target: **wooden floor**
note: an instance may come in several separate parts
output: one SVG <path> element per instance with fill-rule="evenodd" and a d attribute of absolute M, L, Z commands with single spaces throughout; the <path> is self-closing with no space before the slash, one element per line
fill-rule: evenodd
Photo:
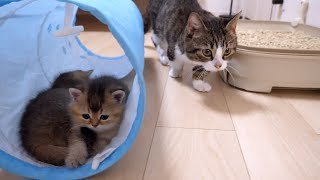
<path fill-rule="evenodd" d="M 209 79 L 214 89 L 209 93 L 200 93 L 192 89 L 191 82 L 191 74 L 187 72 L 192 66 L 187 66 L 182 79 L 173 79 L 168 76 L 168 67 L 163 66 L 158 62 L 156 52 L 150 40 L 150 34 L 147 34 L 145 44 L 145 78 L 147 86 L 147 103 L 145 117 L 141 131 L 131 150 L 115 165 L 102 173 L 89 179 L 94 180 L 102 180 L 106 179 L 119 180 L 194 180 L 202 179 L 217 180 L 316 180 L 320 180 L 320 134 L 320 106 L 320 91 L 275 90 L 270 94 L 260 94 L 241 91 L 224 84 L 217 74 L 212 74 Z M 99 31 L 83 32 L 80 37 L 88 48 L 101 55 L 115 56 L 123 53 L 109 32 Z M 0 179 L 23 179 L 4 172 L 0 172 Z"/>

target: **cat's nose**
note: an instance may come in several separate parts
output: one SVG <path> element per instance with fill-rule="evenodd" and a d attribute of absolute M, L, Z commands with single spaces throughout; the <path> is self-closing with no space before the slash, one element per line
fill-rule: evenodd
<path fill-rule="evenodd" d="M 218 69 L 220 69 L 222 66 L 222 64 L 218 62 L 217 63 L 216 62 L 214 66 Z"/>
<path fill-rule="evenodd" d="M 99 124 L 92 124 L 92 125 L 95 129 L 98 125 Z"/>

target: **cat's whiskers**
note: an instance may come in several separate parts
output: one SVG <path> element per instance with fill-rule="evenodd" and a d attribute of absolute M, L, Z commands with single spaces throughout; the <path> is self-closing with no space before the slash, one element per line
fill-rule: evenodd
<path fill-rule="evenodd" d="M 226 69 L 230 67 L 230 68 L 236 72 L 239 76 L 241 76 L 240 72 L 235 68 L 233 66 L 229 65 L 228 65 Z"/>
<path fill-rule="evenodd" d="M 225 70 L 229 73 L 231 78 L 234 84 L 235 82 L 235 80 L 231 72 L 226 68 Z"/>

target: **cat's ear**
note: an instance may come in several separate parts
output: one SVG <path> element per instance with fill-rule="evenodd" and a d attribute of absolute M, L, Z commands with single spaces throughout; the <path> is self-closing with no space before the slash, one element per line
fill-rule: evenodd
<path fill-rule="evenodd" d="M 73 88 L 69 88 L 69 92 L 71 97 L 73 101 L 79 101 L 79 97 L 83 94 L 81 90 Z"/>
<path fill-rule="evenodd" d="M 205 31 L 207 29 L 203 22 L 201 18 L 198 13 L 193 12 L 189 15 L 187 27 L 188 33 L 189 34 L 193 36 L 194 37 L 198 37 L 202 35 Z"/>
<path fill-rule="evenodd" d="M 89 70 L 84 72 L 86 73 L 88 77 L 92 74 L 94 70 Z"/>
<path fill-rule="evenodd" d="M 236 28 L 238 21 L 240 18 L 242 11 L 241 11 L 238 13 L 229 20 L 228 21 L 226 25 L 227 32 L 228 31 L 232 31 L 230 32 L 236 33 Z"/>
<path fill-rule="evenodd" d="M 121 104 L 121 102 L 122 104 L 124 100 L 126 96 L 126 95 L 125 91 L 121 90 L 117 90 L 113 92 L 112 93 L 112 97 L 116 102 Z"/>

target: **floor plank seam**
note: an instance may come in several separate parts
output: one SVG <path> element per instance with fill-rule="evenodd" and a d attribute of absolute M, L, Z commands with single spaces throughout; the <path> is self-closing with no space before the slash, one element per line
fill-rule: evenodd
<path fill-rule="evenodd" d="M 279 93 L 280 98 L 292 108 L 293 108 L 294 111 L 298 114 L 299 114 L 299 115 L 304 121 L 312 130 L 315 134 L 320 135 L 318 132 L 317 134 L 317 132 L 309 122 L 310 121 L 307 121 L 303 115 L 304 114 L 301 114 L 298 110 L 293 104 L 280 94 Z"/>
<path fill-rule="evenodd" d="M 246 169 L 248 176 L 250 180 L 252 179 L 251 177 L 251 173 L 250 175 L 248 167 L 246 160 L 244 156 L 242 147 L 241 146 L 237 131 L 232 117 L 228 102 L 224 92 L 224 88 L 222 86 L 222 93 L 227 105 L 227 107 L 231 121 L 232 121 L 233 126 L 237 140 L 241 153 L 242 158 L 245 164 Z"/>
<path fill-rule="evenodd" d="M 236 131 L 234 129 L 230 130 L 226 129 L 213 129 L 215 128 L 211 129 L 201 128 L 197 128 L 181 127 L 174 127 L 159 125 L 155 126 L 159 128 L 163 128 L 178 129 L 192 130 L 196 130 L 211 131 L 223 131 L 232 132 Z"/>
<path fill-rule="evenodd" d="M 160 104 L 160 108 L 157 115 L 157 120 L 155 125 L 154 128 L 152 135 L 152 138 L 148 153 L 147 159 L 145 165 L 143 173 L 142 180 L 144 180 L 147 167 L 151 151 L 151 148 L 154 142 L 154 137 L 158 122 L 159 118 L 160 111 L 164 97 L 167 86 L 168 81 L 168 77 L 167 75 L 166 81 L 164 87 L 164 88 L 161 99 Z"/>
<path fill-rule="evenodd" d="M 300 164 L 299 160 L 297 160 L 295 155 L 293 151 L 292 153 L 292 149 L 286 139 L 281 136 L 279 132 L 280 131 L 275 131 L 280 138 L 279 139 L 281 143 L 284 147 L 286 150 L 288 154 L 293 160 L 295 164 L 304 174 L 308 174 L 304 169 L 302 165 Z M 303 118 L 300 120 L 303 120 L 311 130 L 315 133 L 313 128 L 310 125 L 298 111 L 292 104 L 280 95 L 276 96 L 281 98 L 279 99 L 286 104 L 291 108 L 293 112 L 295 111 L 298 115 L 297 119 Z M 267 108 L 266 111 L 266 112 L 270 113 L 270 110 L 269 112 Z M 274 125 L 273 125 L 274 127 L 276 126 Z"/>

